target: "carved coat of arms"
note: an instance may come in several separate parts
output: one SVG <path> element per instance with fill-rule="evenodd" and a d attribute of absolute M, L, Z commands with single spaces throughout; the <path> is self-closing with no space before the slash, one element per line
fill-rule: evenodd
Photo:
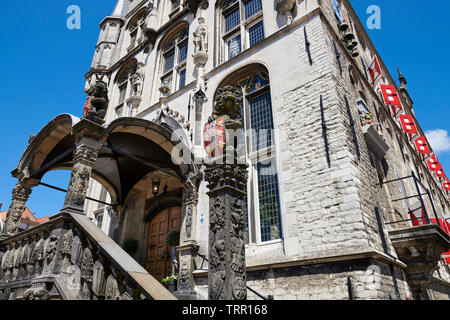
<path fill-rule="evenodd" d="M 213 157 L 218 156 L 222 154 L 226 144 L 225 137 L 225 117 L 221 116 L 216 118 L 215 120 L 207 123 L 204 128 L 204 143 L 205 151 L 207 152 L 208 156 Z"/>

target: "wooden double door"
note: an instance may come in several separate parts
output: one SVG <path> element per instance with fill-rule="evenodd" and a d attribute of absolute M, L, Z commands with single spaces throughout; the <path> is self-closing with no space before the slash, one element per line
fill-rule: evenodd
<path fill-rule="evenodd" d="M 179 231 L 181 227 L 181 207 L 172 207 L 163 210 L 154 217 L 150 222 L 149 227 L 147 249 L 146 268 L 149 273 L 158 280 L 162 280 L 165 276 L 170 276 L 172 271 L 172 248 L 166 245 L 166 238 L 170 231 Z"/>

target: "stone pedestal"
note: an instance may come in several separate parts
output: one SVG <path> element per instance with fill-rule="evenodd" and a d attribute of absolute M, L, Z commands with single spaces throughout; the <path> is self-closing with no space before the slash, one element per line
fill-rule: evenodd
<path fill-rule="evenodd" d="M 205 171 L 205 178 L 208 183 L 210 203 L 209 216 L 210 223 L 209 238 L 209 269 L 208 274 L 209 300 L 245 300 L 247 297 L 244 230 L 245 216 L 243 208 L 247 178 L 247 164 L 229 164 L 223 159 L 224 164 L 210 164 Z"/>
<path fill-rule="evenodd" d="M 450 248 L 450 237 L 441 229 L 435 225 L 425 225 L 406 229 L 394 230 L 389 233 L 394 247 L 400 260 L 407 264 L 406 273 L 407 279 L 412 291 L 414 299 L 419 300 L 430 300 L 426 290 L 428 285 L 433 282 L 433 274 L 438 268 L 438 264 L 442 253 L 447 252 Z"/>
<path fill-rule="evenodd" d="M 75 135 L 76 147 L 74 154 L 73 167 L 69 185 L 64 204 L 63 211 L 84 214 L 84 205 L 87 193 L 89 182 L 91 175 L 92 168 L 97 159 L 99 151 L 106 141 L 106 133 L 104 128 L 100 125 L 85 119 L 83 119 L 73 127 L 73 134 Z"/>
<path fill-rule="evenodd" d="M 190 295 L 195 293 L 194 289 L 195 285 L 194 279 L 192 274 L 195 269 L 193 257 L 195 256 L 198 251 L 199 247 L 195 242 L 187 244 L 183 244 L 177 247 L 177 251 L 179 254 L 179 274 L 178 289 L 177 293 L 185 295 Z"/>

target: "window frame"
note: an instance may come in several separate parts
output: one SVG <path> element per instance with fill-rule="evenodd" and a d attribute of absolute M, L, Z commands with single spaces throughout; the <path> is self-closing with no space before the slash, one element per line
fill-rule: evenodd
<path fill-rule="evenodd" d="M 263 39 L 266 39 L 266 29 L 264 24 L 263 1 L 261 0 L 237 0 L 229 5 L 219 8 L 219 16 L 222 26 L 219 28 L 222 54 L 223 61 L 219 61 L 219 65 L 234 58 L 253 46 L 250 46 L 250 40 L 249 29 L 261 22 L 263 27 Z M 229 51 L 229 41 L 230 41 L 239 35 L 241 36 L 240 46 L 240 50 L 238 54 L 230 58 Z M 250 17 L 246 18 L 246 10 L 245 5 L 251 1 L 261 1 L 261 9 Z M 239 24 L 227 31 L 227 16 L 236 10 L 237 8 L 239 12 Z M 255 46 L 263 40 L 255 44 Z"/>
<path fill-rule="evenodd" d="M 273 100 L 270 83 L 270 78 L 265 85 L 249 92 L 242 86 L 243 106 L 243 117 L 245 137 L 245 158 L 239 159 L 246 162 L 249 166 L 249 177 L 247 183 L 247 198 L 253 201 L 247 201 L 247 228 L 246 235 L 249 244 L 266 245 L 282 242 L 284 238 L 283 211 L 282 209 L 280 175 L 276 148 L 275 133 L 272 134 L 271 145 L 265 147 L 258 150 L 253 151 L 253 138 L 251 112 L 251 100 L 269 93 L 269 98 L 272 115 L 272 122 L 273 130 L 275 127 L 275 119 L 273 109 Z M 279 209 L 278 218 L 279 238 L 263 241 L 262 236 L 261 223 L 261 214 L 259 188 L 260 182 L 258 178 L 258 163 L 264 163 L 269 160 L 275 166 L 275 170 L 277 174 L 278 202 Z M 260 71 L 255 71 L 255 75 Z M 250 71 L 249 76 L 253 76 Z"/>
<path fill-rule="evenodd" d="M 183 70 L 187 70 L 187 63 L 189 55 L 189 38 L 188 27 L 183 28 L 174 34 L 171 40 L 172 41 L 168 41 L 166 47 L 161 49 L 161 76 L 159 77 L 160 85 L 161 87 L 163 85 L 164 81 L 171 78 L 171 83 L 170 90 L 168 95 L 172 95 L 182 89 L 179 87 L 180 83 L 180 75 Z M 166 56 L 170 55 L 173 54 L 173 65 L 171 69 L 166 70 Z M 186 47 L 186 51 L 185 58 L 181 60 L 182 47 Z M 187 72 L 186 73 L 185 80 L 185 84 L 183 88 L 186 86 L 186 82 Z M 182 39 L 182 33 L 184 33 L 184 37 Z"/>

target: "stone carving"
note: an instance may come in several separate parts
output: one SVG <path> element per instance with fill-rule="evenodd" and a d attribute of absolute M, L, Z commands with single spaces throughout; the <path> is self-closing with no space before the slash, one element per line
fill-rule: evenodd
<path fill-rule="evenodd" d="M 82 145 L 77 147 L 74 153 L 74 161 L 82 163 L 88 166 L 92 166 L 95 162 L 97 158 L 97 152 L 91 148 L 85 145 Z"/>
<path fill-rule="evenodd" d="M 288 25 L 291 24 L 293 19 L 292 14 L 292 10 L 294 7 L 296 3 L 296 0 L 277 0 L 276 5 L 276 9 L 279 14 L 288 16 L 287 17 L 287 23 Z"/>
<path fill-rule="evenodd" d="M 134 91 L 134 95 L 138 96 L 142 96 L 144 82 L 145 76 L 145 71 L 144 66 L 146 66 L 142 63 L 138 63 L 137 65 L 137 69 L 134 75 L 133 75 L 131 79 L 133 86 Z"/>
<path fill-rule="evenodd" d="M 191 238 L 192 234 L 192 230 L 193 224 L 192 222 L 193 216 L 194 207 L 198 201 L 198 195 L 195 189 L 191 189 L 186 192 L 185 202 L 186 210 L 185 216 L 186 236 L 187 238 Z"/>
<path fill-rule="evenodd" d="M 213 111 L 213 115 L 209 119 L 209 121 L 213 121 L 220 116 L 226 116 L 238 122 L 242 122 L 241 110 L 243 101 L 242 98 L 242 92 L 238 89 L 234 87 L 230 86 L 226 86 L 223 88 L 218 89 L 217 94 L 215 99 L 215 103 Z"/>
<path fill-rule="evenodd" d="M 92 254 L 90 249 L 86 247 L 83 251 L 82 259 L 80 269 L 81 267 L 81 278 L 85 280 L 87 282 L 92 283 L 93 277 L 93 273 L 94 263 Z"/>
<path fill-rule="evenodd" d="M 94 264 L 93 275 L 93 280 L 92 289 L 95 295 L 99 296 L 103 296 L 105 294 L 106 282 L 104 270 L 103 266 L 100 261 L 97 260 Z"/>
<path fill-rule="evenodd" d="M 121 300 L 121 297 L 120 292 L 118 286 L 117 280 L 111 275 L 109 275 L 106 282 L 105 295 L 105 300 Z"/>
<path fill-rule="evenodd" d="M 243 203 L 247 178 L 247 165 L 237 162 L 237 153 L 233 151 L 234 160 L 232 164 L 220 163 L 208 164 L 205 173 L 205 179 L 208 183 L 210 206 L 209 218 L 210 222 L 209 231 L 209 270 L 208 274 L 209 296 L 210 300 L 245 300 L 247 296 L 245 260 L 244 218 Z M 237 88 L 226 86 L 220 90 L 216 96 L 212 119 L 222 115 L 226 117 L 225 128 L 240 128 L 242 121 L 241 117 L 242 95 Z"/>
<path fill-rule="evenodd" d="M 45 251 L 45 261 L 49 264 L 51 263 L 56 254 L 58 245 L 58 237 L 54 235 L 51 235 L 48 241 Z"/>
<path fill-rule="evenodd" d="M 52 284 L 52 276 L 57 276 L 60 280 L 58 284 L 69 298 L 90 300 L 95 299 L 100 299 L 105 295 L 106 299 L 121 300 L 144 299 L 151 298 L 149 293 L 139 288 L 133 283 L 127 281 L 127 272 L 120 267 L 108 276 L 114 262 L 89 235 L 89 231 L 75 226 L 73 221 L 65 221 L 73 216 L 68 215 L 50 221 L 47 225 L 47 229 L 39 233 L 28 231 L 30 235 L 23 236 L 23 233 L 15 241 L 1 248 L 0 255 L 1 266 L 0 271 L 0 299 L 17 299 L 44 300 L 56 297 L 60 297 L 59 288 Z M 52 264 L 56 257 L 61 257 L 58 264 Z M 39 278 L 45 270 L 45 280 Z M 81 243 L 88 243 L 83 250 Z M 49 281 L 44 283 L 35 281 Z"/>
<path fill-rule="evenodd" d="M 70 261 L 72 252 L 73 232 L 71 229 L 64 231 L 62 246 L 61 250 L 61 254 L 63 259 L 62 266 L 64 272 L 68 272 L 71 266 L 71 262 Z"/>
<path fill-rule="evenodd" d="M 68 204 L 73 204 L 78 207 L 82 207 L 84 203 L 87 191 L 90 174 L 90 169 L 86 167 L 76 168 L 73 168 L 70 182 L 67 194 L 69 198 L 68 200 Z"/>
<path fill-rule="evenodd" d="M 203 17 L 199 17 L 198 20 L 199 25 L 198 26 L 195 32 L 193 33 L 194 39 L 193 41 L 195 46 L 194 52 L 197 53 L 201 52 L 202 53 L 207 53 L 208 51 L 208 28 L 206 22 L 206 21 Z"/>
<path fill-rule="evenodd" d="M 192 129 L 191 122 L 187 121 L 186 118 L 177 111 L 172 110 L 168 105 L 164 105 L 159 112 L 156 118 L 156 122 L 159 124 L 163 124 L 164 122 L 164 116 L 168 116 L 177 121 L 179 125 L 189 133 L 192 133 Z"/>
<path fill-rule="evenodd" d="M 108 105 L 109 104 L 107 83 L 103 81 L 103 75 L 96 75 L 96 83 L 89 88 L 87 92 L 88 96 L 87 104 L 90 106 L 86 109 L 85 107 L 85 117 L 90 120 L 102 124 L 105 117 Z"/>
<path fill-rule="evenodd" d="M 180 281 L 179 283 L 181 292 L 182 291 L 185 290 L 189 290 L 190 288 L 191 287 L 189 282 L 190 278 L 190 271 L 188 265 L 185 263 L 183 263 L 180 270 L 180 278 L 179 276 Z"/>
<path fill-rule="evenodd" d="M 12 195 L 12 201 L 8 212 L 7 217 L 2 235 L 2 239 L 12 236 L 17 233 L 21 216 L 25 209 L 25 205 L 31 193 L 31 188 L 24 185 L 19 182 L 14 189 Z"/>
<path fill-rule="evenodd" d="M 50 295 L 49 291 L 44 287 L 38 287 L 36 288 L 31 288 L 25 291 L 23 295 L 24 299 L 27 300 L 48 300 L 48 299 Z"/>

